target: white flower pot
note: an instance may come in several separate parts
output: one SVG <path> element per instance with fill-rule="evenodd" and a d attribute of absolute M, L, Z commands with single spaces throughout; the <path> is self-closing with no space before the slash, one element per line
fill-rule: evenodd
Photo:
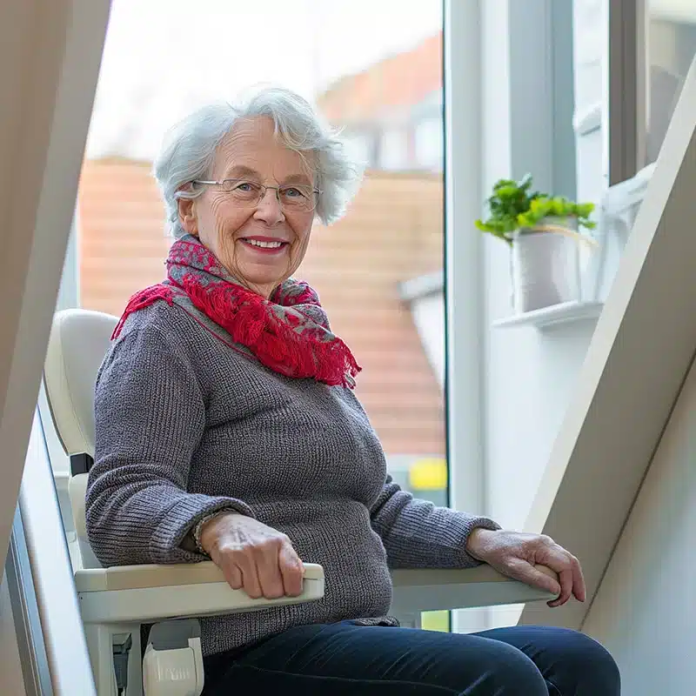
<path fill-rule="evenodd" d="M 570 301 L 579 301 L 581 296 L 579 239 L 552 231 L 536 231 L 532 229 L 520 229 L 512 235 L 511 267 L 513 290 L 513 305 L 515 313 L 520 314 Z M 577 230 L 577 221 L 573 219 L 561 220 L 547 219 L 542 223 L 566 228 L 573 231 Z"/>

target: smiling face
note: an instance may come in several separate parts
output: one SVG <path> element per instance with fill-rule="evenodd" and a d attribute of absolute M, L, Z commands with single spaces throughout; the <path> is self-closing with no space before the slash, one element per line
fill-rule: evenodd
<path fill-rule="evenodd" d="M 251 290 L 268 298 L 275 288 L 295 272 L 304 258 L 310 238 L 314 211 L 283 208 L 274 189 L 267 189 L 264 196 L 254 207 L 242 204 L 235 197 L 218 186 L 207 186 L 202 194 L 194 200 L 179 200 L 179 217 L 182 227 L 190 234 L 199 238 L 234 278 Z M 315 187 L 310 159 L 286 147 L 275 134 L 273 120 L 267 117 L 239 120 L 219 146 L 210 176 L 210 180 L 243 179 L 253 183 L 276 187 L 295 185 Z"/>

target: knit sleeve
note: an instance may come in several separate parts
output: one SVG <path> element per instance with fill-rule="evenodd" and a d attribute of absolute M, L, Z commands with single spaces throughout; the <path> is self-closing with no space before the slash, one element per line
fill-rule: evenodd
<path fill-rule="evenodd" d="M 371 509 L 372 528 L 380 535 L 385 547 L 390 568 L 464 568 L 481 564 L 466 552 L 466 545 L 470 532 L 476 528 L 496 530 L 501 527 L 491 519 L 436 506 L 430 502 L 414 498 L 409 492 L 402 490 L 388 475 L 382 492 Z"/>
<path fill-rule="evenodd" d="M 169 337 L 161 328 L 145 324 L 123 334 L 107 356 L 98 376 L 95 398 L 96 449 L 94 467 L 90 470 L 86 502 L 86 521 L 90 544 L 100 562 L 106 566 L 130 564 L 187 562 L 202 560 L 202 555 L 182 549 L 182 541 L 189 531 L 201 518 L 214 511 L 227 508 L 252 516 L 250 507 L 238 499 L 187 493 L 187 484 L 192 456 L 202 437 L 206 426 L 205 402 L 195 371 L 185 351 L 174 337 Z"/>

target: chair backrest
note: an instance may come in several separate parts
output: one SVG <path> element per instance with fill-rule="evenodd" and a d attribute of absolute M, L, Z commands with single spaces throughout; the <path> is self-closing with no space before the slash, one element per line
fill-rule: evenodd
<path fill-rule="evenodd" d="M 112 333 L 117 323 L 116 317 L 98 312 L 78 309 L 56 312 L 52 326 L 44 370 L 44 376 L 47 398 L 56 430 L 65 451 L 71 458 L 71 463 L 81 456 L 89 462 L 94 455 L 95 441 L 94 410 L 94 392 L 97 373 L 109 347 Z M 87 568 L 100 566 L 89 545 L 85 520 L 85 496 L 88 476 L 86 470 L 76 470 L 73 466 L 69 489 L 73 519 L 83 565 Z"/>

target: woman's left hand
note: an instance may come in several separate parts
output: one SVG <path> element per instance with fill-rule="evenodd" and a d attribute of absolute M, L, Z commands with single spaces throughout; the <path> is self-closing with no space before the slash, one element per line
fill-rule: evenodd
<path fill-rule="evenodd" d="M 586 590 L 581 567 L 578 559 L 547 536 L 503 530 L 494 531 L 476 527 L 470 534 L 466 549 L 471 556 L 490 565 L 504 575 L 555 594 L 557 598 L 547 603 L 550 608 L 564 605 L 572 595 L 581 602 L 585 602 Z M 558 582 L 536 569 L 534 565 L 544 565 L 556 572 L 559 578 Z"/>

